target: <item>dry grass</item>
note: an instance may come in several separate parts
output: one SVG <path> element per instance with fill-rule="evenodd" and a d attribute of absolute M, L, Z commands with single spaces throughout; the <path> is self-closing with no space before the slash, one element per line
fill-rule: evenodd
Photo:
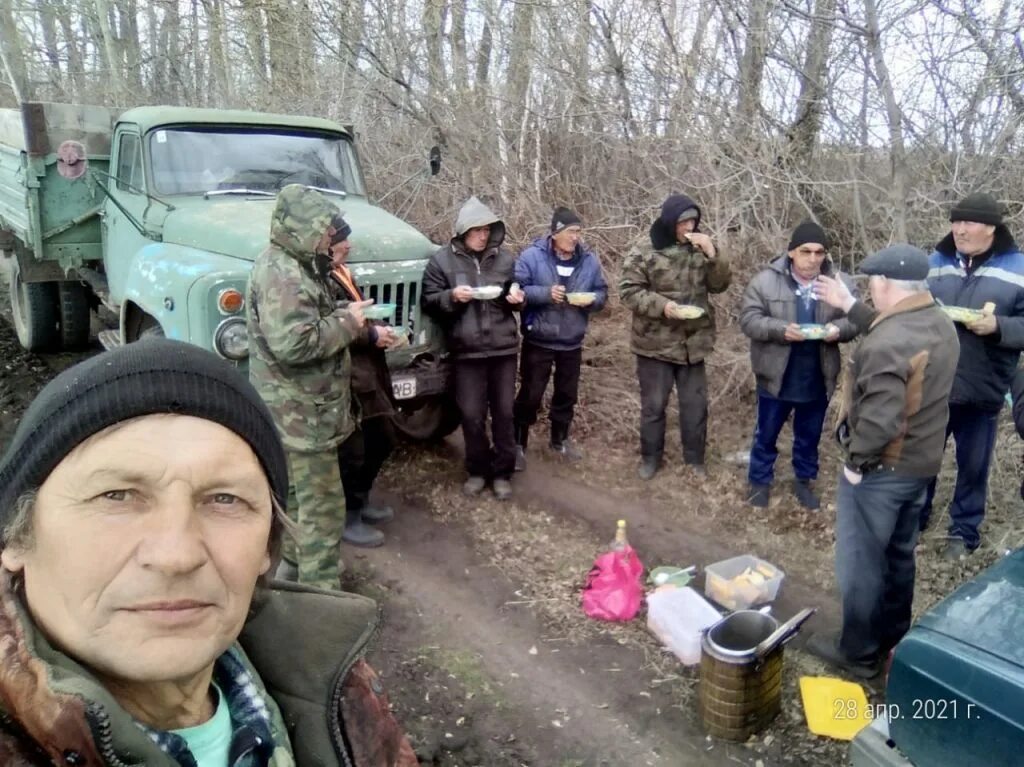
<path fill-rule="evenodd" d="M 670 407 L 665 469 L 651 482 L 643 483 L 635 475 L 640 407 L 633 358 L 629 351 L 629 313 L 615 304 L 593 323 L 585 352 L 580 401 L 574 431 L 588 457 L 580 467 L 551 462 L 546 469 L 576 481 L 606 487 L 623 498 L 644 497 L 663 519 L 721 537 L 738 551 L 754 551 L 806 579 L 816 579 L 828 593 L 833 587 L 833 535 L 835 480 L 841 458 L 827 429 L 822 444 L 822 473 L 818 486 L 824 504 L 819 514 L 800 510 L 780 480 L 771 508 L 755 513 L 744 503 L 745 467 L 729 463 L 726 457 L 748 447 L 754 420 L 754 388 L 745 339 L 740 334 L 727 305 L 738 296 L 725 295 L 720 308 L 718 349 L 709 364 L 711 407 L 709 435 L 709 478 L 701 484 L 681 467 L 681 451 L 674 433 L 675 405 Z M 535 609 L 548 631 L 547 640 L 583 643 L 602 637 L 643 652 L 648 686 L 667 690 L 677 708 L 693 717 L 697 672 L 679 665 L 647 630 L 642 618 L 625 625 L 600 624 L 587 618 L 580 608 L 580 587 L 593 559 L 604 543 L 587 524 L 518 500 L 508 507 L 489 500 L 465 499 L 456 492 L 463 475 L 446 451 L 422 451 L 404 458 L 401 483 L 425 499 L 433 515 L 466 528 L 483 555 L 518 588 L 519 600 Z M 936 554 L 942 545 L 955 467 L 952 450 L 948 451 L 939 485 L 932 529 L 922 536 L 914 612 L 921 613 L 1010 549 L 1024 544 L 1024 522 L 1018 492 L 1021 473 L 1019 440 L 1007 418 L 1001 425 L 991 479 L 989 509 L 982 548 L 963 565 L 945 562 Z M 746 745 L 773 764 L 840 764 L 847 746 L 810 735 L 806 728 L 797 687 L 799 675 L 831 673 L 820 662 L 797 651 L 789 652 L 784 684 L 785 711 L 769 729 Z M 789 475 L 788 452 L 792 439 L 787 427 L 780 440 L 779 480 Z"/>

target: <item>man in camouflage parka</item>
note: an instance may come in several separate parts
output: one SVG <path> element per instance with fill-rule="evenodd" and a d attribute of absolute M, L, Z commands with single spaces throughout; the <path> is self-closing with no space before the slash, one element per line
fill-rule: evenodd
<path fill-rule="evenodd" d="M 345 501 L 338 467 L 337 448 L 356 428 L 352 412 L 350 344 L 356 339 L 364 322 L 362 308 L 373 301 L 351 303 L 345 310 L 337 310 L 325 277 L 316 267 L 316 253 L 326 254 L 334 230 L 330 222 L 340 211 L 317 191 L 293 183 L 280 191 L 272 220 L 269 247 L 255 259 L 247 290 L 251 381 L 271 411 L 287 451 L 290 475 L 289 512 L 296 515 L 299 539 L 295 551 L 299 582 L 322 588 L 338 589 L 341 566 L 338 547 L 345 519 Z"/>
<path fill-rule="evenodd" d="M 702 211 L 691 198 L 679 194 L 669 196 L 662 205 L 660 217 L 650 226 L 649 241 L 637 242 L 625 259 L 619 288 L 621 301 L 633 312 L 631 349 L 636 355 L 641 398 L 641 479 L 651 479 L 660 467 L 664 443 L 667 401 L 674 385 L 678 391 L 680 429 L 684 459 L 700 476 L 705 474 L 704 466 L 708 401 L 704 361 L 713 349 L 715 337 L 714 311 L 708 295 L 725 291 L 731 280 L 730 265 L 717 251 L 709 236 L 698 232 Z M 675 319 L 674 312 L 681 305 L 697 306 L 704 312 L 695 319 Z"/>

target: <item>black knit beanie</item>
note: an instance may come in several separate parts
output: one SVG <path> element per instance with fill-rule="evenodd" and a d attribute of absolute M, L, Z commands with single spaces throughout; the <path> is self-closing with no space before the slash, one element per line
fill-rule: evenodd
<path fill-rule="evenodd" d="M 969 195 L 954 206 L 950 213 L 949 221 L 965 221 L 981 223 L 996 226 L 1003 224 L 1003 208 L 991 194 L 977 192 Z"/>
<path fill-rule="evenodd" d="M 45 386 L 28 408 L 0 464 L 0 529 L 6 527 L 18 498 L 27 491 L 38 488 L 58 464 L 80 443 L 111 425 L 139 416 L 164 413 L 193 416 L 221 424 L 245 440 L 261 462 L 273 494 L 284 508 L 289 488 L 286 455 L 269 411 L 245 376 L 225 361 L 192 344 L 164 339 L 147 339 L 97 355 L 62 372 Z"/>
<path fill-rule="evenodd" d="M 342 215 L 338 214 L 331 220 L 331 225 L 335 230 L 335 234 L 331 237 L 330 244 L 332 246 L 344 241 L 351 235 L 352 231 L 351 227 L 345 220 Z"/>
<path fill-rule="evenodd" d="M 568 227 L 573 225 L 582 226 L 582 222 L 579 216 L 575 212 L 568 208 L 564 207 L 559 207 L 554 210 L 551 225 L 551 232 L 556 234 Z"/>
<path fill-rule="evenodd" d="M 815 222 L 810 220 L 805 220 L 794 229 L 787 250 L 791 251 L 807 243 L 815 243 L 820 244 L 827 250 L 830 244 L 827 236 L 823 228 Z"/>

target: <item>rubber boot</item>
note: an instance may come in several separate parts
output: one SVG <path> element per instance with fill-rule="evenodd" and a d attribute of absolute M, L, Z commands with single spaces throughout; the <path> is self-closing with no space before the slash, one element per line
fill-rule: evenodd
<path fill-rule="evenodd" d="M 382 532 L 366 524 L 362 519 L 362 514 L 360 510 L 349 510 L 346 514 L 346 521 L 341 540 L 351 545 L 359 547 L 377 547 L 383 545 L 385 537 Z"/>
<path fill-rule="evenodd" d="M 381 524 L 391 521 L 394 517 L 394 510 L 388 506 L 381 506 L 367 505 L 362 508 L 361 513 L 361 518 L 363 522 L 371 524 Z"/>

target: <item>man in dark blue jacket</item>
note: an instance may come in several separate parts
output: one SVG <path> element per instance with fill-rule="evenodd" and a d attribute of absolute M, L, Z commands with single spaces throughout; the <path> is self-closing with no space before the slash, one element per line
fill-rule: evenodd
<path fill-rule="evenodd" d="M 975 192 L 953 207 L 950 215 L 951 231 L 937 246 L 930 258 L 929 287 L 934 297 L 946 305 L 981 310 L 990 302 L 995 308 L 974 322 L 957 325 L 961 352 L 949 404 L 950 414 L 946 435 L 952 434 L 956 444 L 957 473 L 956 486 L 950 509 L 949 539 L 945 555 L 956 560 L 974 550 L 980 544 L 979 526 L 984 517 L 988 477 L 998 418 L 1024 346 L 1024 257 L 1004 223 L 1001 205 L 989 194 Z M 935 489 L 933 480 L 921 518 L 921 529 L 927 525 Z"/>
<path fill-rule="evenodd" d="M 521 254 L 516 263 L 515 278 L 526 293 L 526 307 L 522 314 L 523 340 L 520 373 L 520 388 L 515 402 L 516 470 L 524 470 L 529 429 L 536 421 L 543 396 L 554 366 L 554 389 L 549 416 L 551 424 L 550 447 L 568 460 L 575 461 L 582 457 L 568 437 L 578 393 L 583 341 L 591 313 L 600 310 L 607 300 L 607 287 L 597 256 L 581 243 L 581 219 L 567 207 L 554 210 L 550 234 L 536 240 Z"/>

